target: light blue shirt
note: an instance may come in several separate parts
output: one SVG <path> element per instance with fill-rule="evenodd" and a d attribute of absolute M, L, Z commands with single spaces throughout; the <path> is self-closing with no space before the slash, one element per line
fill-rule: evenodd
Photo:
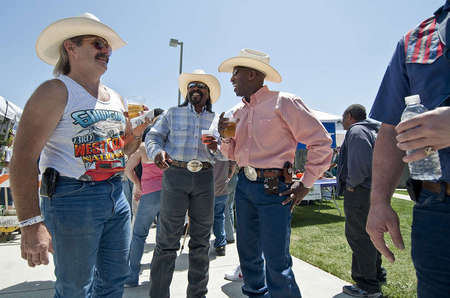
<path fill-rule="evenodd" d="M 209 129 L 217 113 L 212 113 L 204 109 L 201 113 L 197 113 L 190 103 L 184 107 L 172 107 L 162 114 L 145 137 L 145 142 L 147 154 L 153 160 L 158 153 L 163 150 L 167 152 L 172 159 L 186 162 L 195 159 L 214 163 L 214 159 L 220 157 L 210 153 L 206 145 L 201 142 L 201 131 Z"/>

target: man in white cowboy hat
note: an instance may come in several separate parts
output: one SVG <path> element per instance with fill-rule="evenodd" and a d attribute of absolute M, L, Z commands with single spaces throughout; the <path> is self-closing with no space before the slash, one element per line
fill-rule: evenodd
<path fill-rule="evenodd" d="M 208 255 L 210 234 L 213 221 L 214 191 L 213 166 L 215 158 L 221 153 L 217 151 L 217 140 L 213 137 L 207 138 L 204 145 L 202 141 L 202 130 L 209 130 L 215 115 L 211 108 L 220 96 L 220 84 L 214 76 L 207 74 L 202 70 L 196 70 L 192 73 L 182 73 L 179 77 L 179 89 L 185 100 L 180 106 L 173 107 L 163 113 L 158 121 L 151 129 L 145 139 L 147 154 L 164 171 L 162 185 L 160 215 L 160 228 L 156 241 L 156 245 L 151 266 L 150 283 L 150 297 L 157 298 L 169 297 L 169 289 L 175 265 L 176 253 L 180 246 L 180 239 L 182 235 L 186 211 L 190 218 L 189 265 L 187 297 L 204 297 L 207 292 L 209 261 Z"/>
<path fill-rule="evenodd" d="M 291 94 L 269 90 L 263 81 L 281 82 L 281 76 L 269 63 L 269 55 L 258 51 L 243 48 L 238 56 L 225 60 L 219 67 L 219 72 L 232 72 L 231 81 L 237 96 L 243 97 L 241 106 L 234 112 L 233 117 L 238 121 L 234 137 L 224 137 L 224 132 L 230 122 L 230 118 L 224 118 L 222 113 L 219 122 L 219 131 L 222 137 L 221 151 L 228 158 L 237 162 L 242 169 L 239 174 L 235 198 L 237 217 L 237 245 L 244 282 L 243 293 L 251 297 L 301 297 L 300 291 L 296 283 L 292 269 L 292 261 L 289 253 L 291 213 L 296 205 L 302 200 L 314 183 L 329 167 L 332 155 L 331 140 L 325 129 L 299 98 Z M 292 165 L 298 141 L 307 145 L 308 156 L 304 174 L 300 181 L 291 184 L 292 174 Z"/>
<path fill-rule="evenodd" d="M 125 156 L 137 148 L 143 126 L 133 131 L 124 113 L 126 109 L 121 96 L 100 82 L 100 78 L 106 70 L 112 50 L 122 47 L 125 43 L 116 32 L 101 22 L 92 14 L 87 13 L 77 17 L 72 17 L 59 20 L 50 25 L 41 32 L 36 44 L 38 58 L 51 65 L 55 65 L 54 72 L 56 78 L 45 82 L 37 88 L 26 104 L 17 133 L 10 169 L 11 183 L 21 229 L 21 254 L 31 267 L 49 262 L 48 251 L 53 252 L 56 279 L 55 288 L 55 297 L 122 297 L 124 283 L 128 273 L 128 255 L 130 236 L 130 209 L 122 191 L 121 177 L 125 164 Z M 39 209 L 37 160 L 42 177 L 40 192 L 42 201 Z"/>

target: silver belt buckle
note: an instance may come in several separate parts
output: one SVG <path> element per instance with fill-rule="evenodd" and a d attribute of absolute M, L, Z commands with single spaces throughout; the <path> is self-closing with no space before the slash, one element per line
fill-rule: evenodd
<path fill-rule="evenodd" d="M 199 172 L 203 167 L 203 163 L 200 161 L 195 159 L 190 161 L 187 164 L 187 169 L 191 172 L 196 173 L 194 172 Z"/>
<path fill-rule="evenodd" d="M 244 173 L 248 180 L 252 181 L 256 181 L 257 179 L 257 174 L 256 169 L 250 166 L 246 166 L 245 168 L 244 166 Z"/>

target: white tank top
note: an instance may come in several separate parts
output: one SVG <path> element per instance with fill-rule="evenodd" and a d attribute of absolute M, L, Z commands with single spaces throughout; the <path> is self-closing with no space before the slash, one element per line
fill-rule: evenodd
<path fill-rule="evenodd" d="M 110 88 L 106 88 L 111 100 L 107 102 L 101 101 L 92 96 L 80 85 L 69 77 L 62 75 L 57 78 L 65 84 L 68 92 L 67 104 L 62 117 L 43 149 L 41 154 L 39 167 L 42 174 L 48 166 L 59 171 L 60 175 L 83 180 L 104 180 L 119 172 L 123 171 L 125 164 L 124 146 L 123 137 L 125 133 L 125 125 L 126 121 L 124 115 L 125 107 L 119 95 Z"/>

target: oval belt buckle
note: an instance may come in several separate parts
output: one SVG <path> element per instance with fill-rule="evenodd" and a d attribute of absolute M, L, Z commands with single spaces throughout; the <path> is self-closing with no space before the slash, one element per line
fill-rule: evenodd
<path fill-rule="evenodd" d="M 200 161 L 195 159 L 190 161 L 187 164 L 187 169 L 191 172 L 196 173 L 194 172 L 199 172 L 203 167 L 203 163 Z"/>
<path fill-rule="evenodd" d="M 252 181 L 256 181 L 257 179 L 257 174 L 256 169 L 250 166 L 246 166 L 245 168 L 244 166 L 244 173 L 248 180 Z"/>

